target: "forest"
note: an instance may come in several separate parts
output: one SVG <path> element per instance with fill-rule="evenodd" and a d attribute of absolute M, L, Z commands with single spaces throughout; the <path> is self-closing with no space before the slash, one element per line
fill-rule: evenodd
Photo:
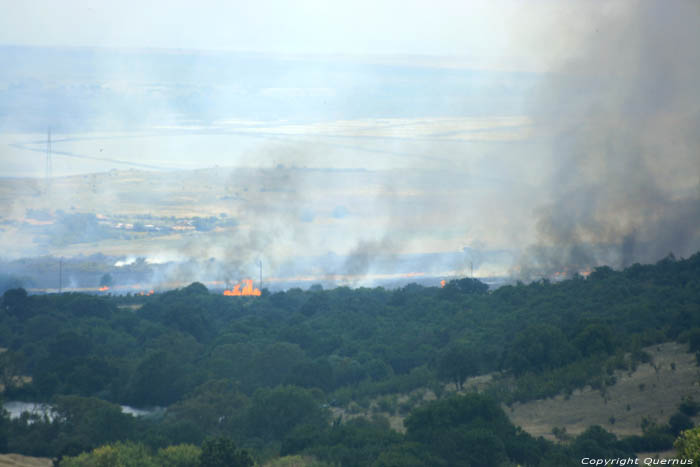
<path fill-rule="evenodd" d="M 399 289 L 337 287 L 326 291 L 320 286 L 271 293 L 265 289 L 260 297 L 228 297 L 210 291 L 200 283 L 150 296 L 63 294 L 30 295 L 22 288 L 5 290 L 0 307 L 0 375 L 4 400 L 46 402 L 52 408 L 49 413 L 0 418 L 0 451 L 53 458 L 57 466 L 118 465 L 154 465 L 472 466 L 578 466 L 582 457 L 616 458 L 671 448 L 682 431 L 691 428 L 699 407 L 691 401 L 680 406 L 667 423 L 646 426 L 642 435 L 619 438 L 597 425 L 559 444 L 532 436 L 512 424 L 504 410 L 511 404 L 571 392 L 578 388 L 614 385 L 613 371 L 632 368 L 650 359 L 643 347 L 669 341 L 685 342 L 693 352 L 700 351 L 700 252 L 686 259 L 669 256 L 653 265 L 636 264 L 621 271 L 599 266 L 586 277 L 508 285 L 492 290 L 475 278 L 454 279 L 441 288 L 412 284 Z M 394 430 L 379 412 L 371 418 L 346 416 L 377 401 L 390 407 L 392 394 L 406 394 L 419 388 L 434 392 L 435 400 L 415 398 L 386 410 L 404 414 L 405 433 Z M 482 391 L 462 390 L 469 376 L 493 374 L 490 384 Z M 119 405 L 156 409 L 139 418 L 123 412 Z"/>

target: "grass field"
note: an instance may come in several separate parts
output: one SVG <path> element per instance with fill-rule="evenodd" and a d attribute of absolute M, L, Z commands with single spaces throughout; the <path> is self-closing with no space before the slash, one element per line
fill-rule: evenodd
<path fill-rule="evenodd" d="M 616 385 L 607 387 L 603 392 L 588 387 L 574 392 L 570 397 L 559 395 L 553 398 L 513 405 L 507 412 L 514 423 L 533 435 L 554 439 L 552 432 L 553 427 L 565 427 L 568 434 L 577 435 L 592 425 L 599 425 L 618 435 L 642 434 L 641 423 L 645 417 L 660 424 L 667 423 L 670 416 L 676 412 L 681 401 L 687 396 L 700 401 L 700 368 L 696 364 L 695 356 L 687 351 L 687 346 L 676 343 L 666 343 L 644 349 L 654 358 L 650 364 L 640 364 L 634 372 L 616 372 Z"/>

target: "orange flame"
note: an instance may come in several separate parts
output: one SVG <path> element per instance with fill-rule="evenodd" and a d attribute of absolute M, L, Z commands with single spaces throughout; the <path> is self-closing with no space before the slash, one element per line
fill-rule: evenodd
<path fill-rule="evenodd" d="M 230 296 L 260 296 L 262 292 L 258 289 L 253 287 L 253 281 L 249 279 L 243 280 L 244 285 L 242 291 L 239 284 L 235 285 L 232 290 L 224 290 L 223 295 Z"/>
<path fill-rule="evenodd" d="M 109 290 L 109 287 L 107 286 L 102 286 L 97 289 L 101 292 L 104 292 Z"/>
<path fill-rule="evenodd" d="M 444 288 L 446 284 L 446 282 L 444 279 L 440 281 L 440 284 L 442 288 Z"/>
<path fill-rule="evenodd" d="M 142 296 L 149 296 L 154 294 L 154 290 L 151 290 L 147 292 L 142 291 L 137 294 L 137 295 Z"/>

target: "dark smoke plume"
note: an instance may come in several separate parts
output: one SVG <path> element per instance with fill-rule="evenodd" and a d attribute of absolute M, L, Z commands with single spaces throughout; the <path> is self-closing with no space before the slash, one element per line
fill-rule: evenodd
<path fill-rule="evenodd" d="M 700 3 L 688 1 L 625 2 L 626 11 L 607 18 L 600 18 L 563 66 L 552 73 L 553 78 L 544 84 L 537 98 L 536 123 L 552 146 L 553 168 L 549 185 L 551 202 L 536 209 L 537 243 L 527 250 L 520 262 L 522 275 L 529 276 L 564 271 L 572 273 L 604 264 L 622 268 L 636 262 L 653 262 L 672 252 L 677 256 L 688 256 L 700 248 L 700 59 Z"/>

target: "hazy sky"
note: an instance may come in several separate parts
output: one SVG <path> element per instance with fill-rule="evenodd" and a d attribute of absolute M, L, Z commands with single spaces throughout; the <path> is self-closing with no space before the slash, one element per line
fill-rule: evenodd
<path fill-rule="evenodd" d="M 598 15 L 614 15 L 620 4 L 630 2 L 610 1 L 533 0 L 529 1 L 507 0 L 470 1 L 360 0 L 347 1 L 307 0 L 220 1 L 204 0 L 196 2 L 178 0 L 99 2 L 83 0 L 32 0 L 26 1 L 0 0 L 0 44 L 27 45 L 182 48 L 293 54 L 417 54 L 461 57 L 461 62 L 486 67 L 534 70 L 547 69 L 550 60 L 571 46 L 566 39 L 584 32 L 596 22 L 590 20 Z M 562 25 L 562 34 L 552 37 Z"/>
<path fill-rule="evenodd" d="M 383 172 L 379 180 L 353 190 L 372 194 L 374 232 L 367 232 L 368 218 L 350 213 L 342 227 L 344 245 L 328 249 L 369 259 L 378 250 L 391 253 L 453 251 L 475 246 L 526 250 L 521 270 L 578 271 L 602 264 L 624 266 L 636 261 L 654 261 L 670 251 L 685 256 L 700 248 L 698 185 L 700 105 L 697 90 L 700 74 L 700 2 L 655 0 L 324 1 L 119 1 L 0 1 L 0 167 L 0 176 L 44 176 L 47 128 L 53 129 L 53 176 L 130 168 L 165 169 L 214 167 L 370 169 Z M 303 212 L 295 221 L 299 230 L 287 244 L 270 234 L 270 244 L 293 253 L 324 238 L 342 238 L 326 233 L 324 220 L 304 213 L 320 210 L 316 197 L 300 182 L 293 186 Z M 396 170 L 421 175 L 422 193 L 395 185 Z M 457 185 L 474 191 L 439 193 L 447 174 L 460 177 Z M 267 234 L 274 217 L 255 216 L 249 228 Z M 255 245 L 245 248 L 257 254 L 271 246 Z M 28 205 L 12 200 L 19 217 Z M 415 232 L 416 218 L 430 235 Z M 356 200 L 348 198 L 341 205 L 350 207 Z"/>

